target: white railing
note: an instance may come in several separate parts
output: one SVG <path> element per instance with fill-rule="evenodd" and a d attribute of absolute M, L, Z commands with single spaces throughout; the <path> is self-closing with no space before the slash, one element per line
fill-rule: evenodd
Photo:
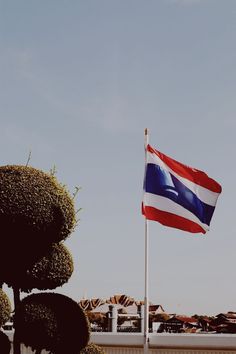
<path fill-rule="evenodd" d="M 149 346 L 150 348 L 150 354 L 236 354 L 236 335 L 232 334 L 167 334 L 161 333 L 159 334 L 150 334 Z M 104 348 L 107 354 L 143 354 L 143 335 L 139 333 L 114 334 L 112 333 L 93 333 L 91 336 L 91 342 L 99 345 Z M 23 345 L 21 346 L 21 354 L 30 354 L 34 353 Z M 12 342 L 13 332 L 4 332 L 7 333 Z M 42 354 L 47 354 L 47 351 L 42 351 Z"/>
<path fill-rule="evenodd" d="M 228 334 L 171 334 L 162 333 L 158 334 L 150 334 L 149 341 L 149 346 L 151 354 L 158 353 L 162 354 L 167 353 L 189 353 L 193 354 L 202 353 L 215 353 L 219 354 L 226 353 L 236 353 L 236 335 Z M 132 354 L 135 347 L 135 353 L 142 353 L 143 341 L 143 334 L 124 334 L 98 333 L 91 335 L 91 341 L 107 349 L 106 352 L 109 354 Z"/>

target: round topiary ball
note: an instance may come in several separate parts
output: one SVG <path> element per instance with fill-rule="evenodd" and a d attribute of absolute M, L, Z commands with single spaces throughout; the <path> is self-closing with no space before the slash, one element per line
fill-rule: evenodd
<path fill-rule="evenodd" d="M 1 327 L 9 320 L 11 313 L 11 304 L 9 299 L 5 292 L 0 288 L 0 327 Z"/>
<path fill-rule="evenodd" d="M 10 354 L 11 346 L 10 340 L 9 339 L 7 335 L 1 331 L 0 332 L 0 353 L 3 354 Z"/>
<path fill-rule="evenodd" d="M 64 186 L 61 185 L 54 176 L 32 167 L 26 166 L 9 165 L 0 167 L 0 274 L 0 279 L 4 281 L 4 275 L 10 276 L 14 270 L 18 271 L 25 270 L 37 260 L 44 253 L 46 248 L 53 243 L 57 243 L 67 238 L 74 228 L 76 223 L 74 203 L 72 198 Z M 11 257 L 14 261 L 9 264 L 9 252 L 11 253 Z"/>
<path fill-rule="evenodd" d="M 106 354 L 105 350 L 101 347 L 95 344 L 91 343 L 86 346 L 86 347 L 81 350 L 80 354 Z"/>
<path fill-rule="evenodd" d="M 47 251 L 47 253 L 29 269 L 28 269 L 24 277 L 23 275 L 18 285 L 22 292 L 23 291 L 28 292 L 35 288 L 39 290 L 55 289 L 56 287 L 61 286 L 67 282 L 70 278 L 72 274 L 74 269 L 73 264 L 73 260 L 71 254 L 66 247 L 62 244 L 53 244 Z M 7 284 L 10 286 L 12 284 Z"/>
<path fill-rule="evenodd" d="M 85 314 L 78 304 L 70 298 L 64 295 L 53 293 L 40 293 L 30 295 L 22 300 L 15 318 L 15 322 L 17 327 L 19 337 L 21 342 L 35 350 L 46 350 L 51 351 L 55 354 L 67 353 L 68 354 L 77 354 L 88 344 L 90 331 L 89 328 L 89 324 Z"/>

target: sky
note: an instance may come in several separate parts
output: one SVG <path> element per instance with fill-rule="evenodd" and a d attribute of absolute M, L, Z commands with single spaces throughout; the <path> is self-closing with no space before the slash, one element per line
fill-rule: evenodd
<path fill-rule="evenodd" d="M 125 294 L 142 301 L 144 297 L 144 221 L 141 211 L 142 190 L 144 169 L 144 128 L 149 128 L 149 141 L 152 146 L 175 159 L 204 171 L 223 186 L 211 224 L 211 230 L 205 235 L 188 233 L 150 221 L 149 246 L 149 299 L 154 304 L 161 304 L 167 313 L 216 315 L 221 312 L 236 311 L 235 253 L 236 247 L 235 227 L 236 167 L 233 159 L 236 149 L 236 69 L 236 1 L 229 0 L 70 0 L 31 1 L 27 0 L 0 0 L 0 165 L 13 164 L 25 165 L 31 150 L 30 165 L 48 172 L 55 164 L 58 178 L 73 193 L 75 186 L 82 186 L 76 200 L 76 208 L 82 208 L 78 227 L 65 243 L 73 255 L 75 271 L 67 284 L 54 290 L 79 301 L 82 297 L 107 299 L 114 294 Z M 11 288 L 5 291 L 11 296 Z"/>

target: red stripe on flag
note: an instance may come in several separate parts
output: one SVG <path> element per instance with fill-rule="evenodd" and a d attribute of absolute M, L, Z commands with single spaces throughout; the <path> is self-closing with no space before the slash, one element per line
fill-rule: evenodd
<path fill-rule="evenodd" d="M 171 169 L 175 172 L 180 176 L 189 180 L 195 183 L 212 191 L 217 193 L 221 193 L 222 188 L 221 188 L 220 184 L 208 176 L 205 172 L 192 168 L 181 163 L 177 161 L 162 153 L 148 145 L 147 147 L 147 151 L 156 155 Z"/>
<path fill-rule="evenodd" d="M 142 205 L 142 214 L 149 220 L 157 221 L 163 225 L 175 228 L 193 233 L 203 233 L 205 234 L 206 232 L 201 226 L 196 223 L 185 218 L 168 212 L 165 212 L 149 206 L 143 206 L 143 203 Z"/>

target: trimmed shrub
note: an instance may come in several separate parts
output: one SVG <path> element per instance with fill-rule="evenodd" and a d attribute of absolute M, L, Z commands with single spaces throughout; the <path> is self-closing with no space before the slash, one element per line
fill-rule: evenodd
<path fill-rule="evenodd" d="M 31 269 L 29 269 L 19 282 L 19 288 L 21 288 L 21 291 L 28 292 L 35 288 L 41 290 L 53 289 L 66 283 L 70 278 L 72 274 L 74 269 L 73 264 L 73 260 L 71 254 L 66 247 L 62 244 L 53 244 L 48 250 L 44 257 L 35 263 Z"/>
<path fill-rule="evenodd" d="M 10 354 L 11 346 L 11 344 L 7 335 L 1 331 L 0 332 L 0 353 L 3 354 Z"/>
<path fill-rule="evenodd" d="M 0 280 L 12 282 L 16 279 L 41 257 L 52 243 L 57 243 L 66 239 L 73 230 L 76 222 L 74 205 L 73 200 L 64 186 L 59 183 L 55 177 L 40 170 L 27 166 L 9 165 L 0 167 L 0 225 L 1 229 L 0 238 L 0 247 L 1 251 L 0 258 Z M 9 264 L 9 252 L 14 261 Z"/>
<path fill-rule="evenodd" d="M 1 327 L 7 322 L 10 317 L 11 311 L 11 305 L 10 301 L 8 297 L 2 289 L 0 289 L 0 327 Z"/>
<path fill-rule="evenodd" d="M 84 348 L 80 351 L 80 354 L 106 354 L 106 353 L 103 348 L 95 344 L 91 343 L 89 344 Z"/>
<path fill-rule="evenodd" d="M 41 350 L 45 349 L 50 351 L 55 354 L 78 354 L 88 343 L 90 335 L 89 324 L 84 312 L 76 302 L 70 298 L 64 295 L 53 293 L 42 293 L 38 294 L 33 294 L 28 296 L 22 300 L 15 319 L 18 330 L 18 334 L 21 342 L 35 350 Z"/>

